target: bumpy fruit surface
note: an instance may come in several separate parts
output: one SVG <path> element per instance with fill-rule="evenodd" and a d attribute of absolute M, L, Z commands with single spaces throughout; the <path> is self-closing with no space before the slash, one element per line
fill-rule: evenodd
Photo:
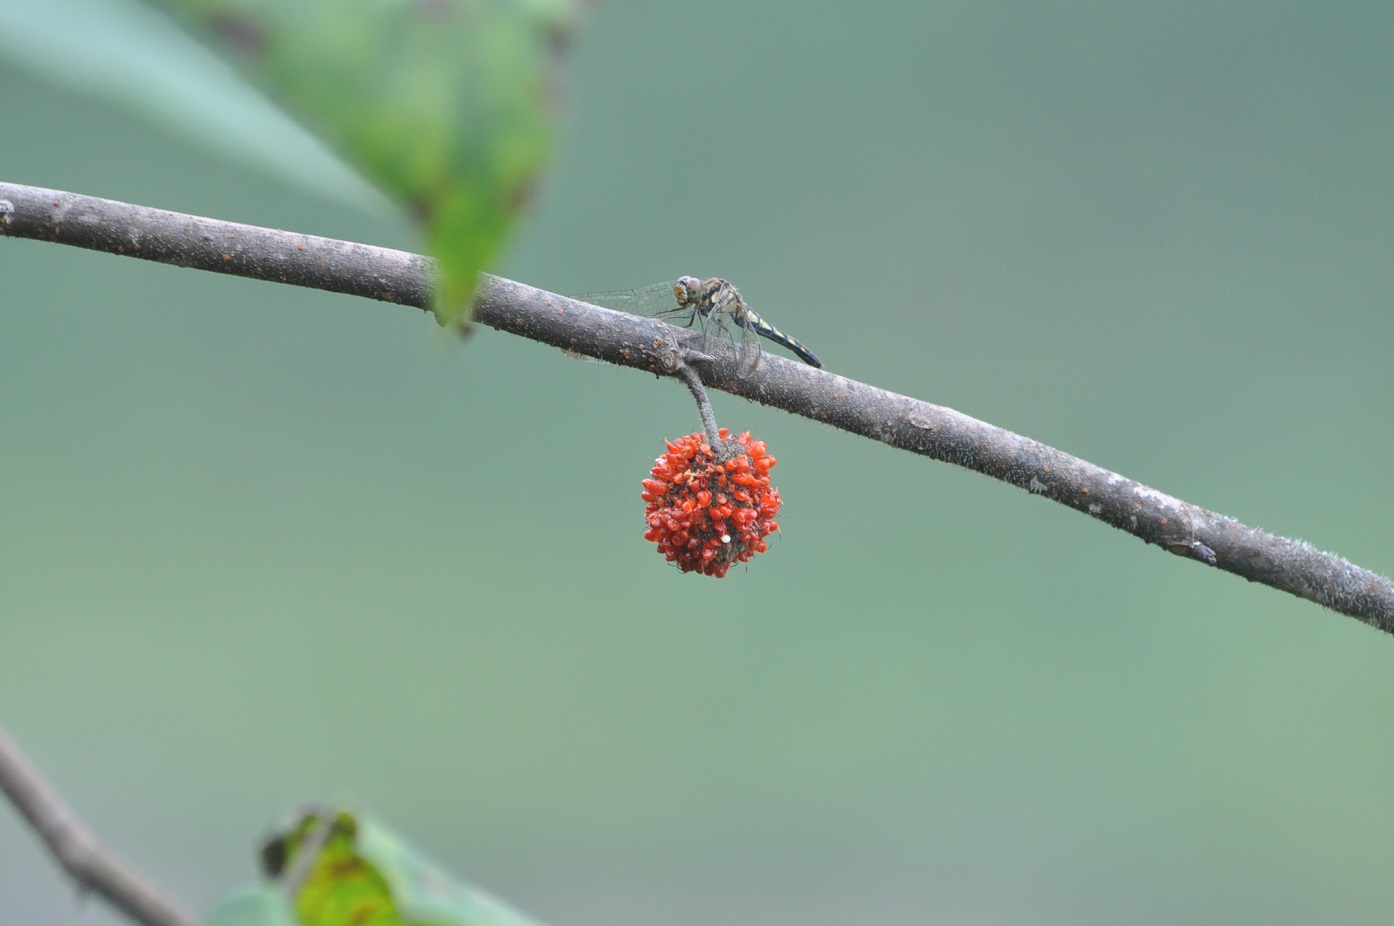
<path fill-rule="evenodd" d="M 646 503 L 646 539 L 656 543 L 660 553 L 684 571 L 722 578 L 733 563 L 744 562 L 767 549 L 764 538 L 779 527 L 774 520 L 782 502 L 777 490 L 770 485 L 768 471 L 777 463 L 762 441 L 752 440 L 748 431 L 731 440 L 726 429 L 719 430 L 720 445 L 714 449 L 702 432 L 667 442 L 667 451 L 656 460 L 649 478 L 644 480 L 642 497 Z"/>

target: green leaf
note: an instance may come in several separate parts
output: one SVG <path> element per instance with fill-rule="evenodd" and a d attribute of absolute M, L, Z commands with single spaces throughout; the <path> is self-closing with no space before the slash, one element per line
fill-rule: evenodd
<path fill-rule="evenodd" d="M 259 83 L 317 130 L 420 220 L 428 251 L 438 260 L 440 272 L 434 309 L 442 324 L 464 327 L 478 275 L 496 255 L 522 206 L 527 202 L 552 146 L 560 54 L 580 21 L 576 0 L 152 0 L 231 53 Z"/>
<path fill-rule="evenodd" d="M 295 913 L 300 926 L 538 926 L 534 922 L 475 888 L 459 882 L 378 823 L 341 808 L 309 810 L 265 844 L 261 853 L 266 876 L 279 884 L 280 890 L 293 892 Z M 214 926 L 243 926 L 242 922 L 231 921 Z"/>
<path fill-rule="evenodd" d="M 136 0 L 1 0 L 0 5 L 0 61 L 58 85 L 120 107 L 213 154 L 265 172 L 283 182 L 380 218 L 392 212 L 391 200 L 315 136 L 234 71 L 206 45 L 201 44 L 163 14 Z"/>

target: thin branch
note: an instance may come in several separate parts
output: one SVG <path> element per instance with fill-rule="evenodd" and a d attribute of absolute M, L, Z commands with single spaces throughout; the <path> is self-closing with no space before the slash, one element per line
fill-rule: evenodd
<path fill-rule="evenodd" d="M 755 371 L 737 376 L 735 347 L 716 343 L 702 374 L 706 385 L 883 442 L 889 445 L 979 472 L 1066 506 L 1179 555 L 1326 606 L 1394 634 L 1394 582 L 1302 542 L 1269 534 L 1176 498 L 1035 441 L 956 412 L 768 354 Z M 50 190 L 0 183 L 0 235 L 40 239 L 152 260 L 357 295 L 420 308 L 427 305 L 433 265 L 426 257 L 404 252 L 207 219 Z M 476 301 L 475 318 L 487 326 L 620 365 L 669 376 L 677 372 L 689 333 L 656 320 L 612 311 L 486 274 Z"/>
<path fill-rule="evenodd" d="M 428 258 L 399 251 L 223 221 L 45 189 L 0 182 L 0 202 L 9 202 L 11 210 L 0 204 L 0 235 L 44 240 L 151 261 L 422 307 L 426 305 L 433 265 Z"/>
<path fill-rule="evenodd" d="M 95 893 L 134 921 L 149 926 L 195 926 L 197 919 L 167 897 L 101 845 L 14 742 L 0 729 L 0 789 L 43 841 L 60 867 L 70 875 L 81 890 Z"/>
<path fill-rule="evenodd" d="M 721 450 L 719 431 L 711 401 L 697 372 L 690 366 L 684 363 L 674 373 L 687 387 L 697 403 L 704 430 L 713 453 L 719 454 Z"/>

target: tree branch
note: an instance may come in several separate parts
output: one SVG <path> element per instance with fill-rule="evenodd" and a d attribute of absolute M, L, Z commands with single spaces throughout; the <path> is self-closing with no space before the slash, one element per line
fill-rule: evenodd
<path fill-rule="evenodd" d="M 140 875 L 103 847 L 9 737 L 0 729 L 0 789 L 43 841 L 60 867 L 68 873 L 83 891 L 89 891 L 103 898 L 131 919 L 146 926 L 196 926 L 196 918 L 166 897 Z"/>
<path fill-rule="evenodd" d="M 737 375 L 735 349 L 729 344 L 707 345 L 714 357 L 701 371 L 707 385 L 903 449 L 979 472 L 1066 506 L 1179 555 L 1320 604 L 1394 634 L 1394 582 L 1302 542 L 1269 534 L 1173 497 L 1045 445 L 962 414 L 768 354 L 754 372 Z M 427 306 L 434 266 L 428 258 L 404 252 L 185 215 L 57 191 L 0 183 L 0 235 L 39 239 L 196 268 L 345 293 L 421 308 Z M 620 365 L 666 375 L 678 372 L 687 331 L 650 319 L 607 310 L 512 281 L 484 275 L 474 317 L 487 326 Z"/>

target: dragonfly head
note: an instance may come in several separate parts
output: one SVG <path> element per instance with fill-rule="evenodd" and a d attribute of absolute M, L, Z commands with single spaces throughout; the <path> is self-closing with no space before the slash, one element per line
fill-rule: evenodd
<path fill-rule="evenodd" d="M 675 282 L 673 290 L 679 306 L 689 306 L 701 299 L 702 283 L 697 278 L 689 276 L 682 276 Z"/>

